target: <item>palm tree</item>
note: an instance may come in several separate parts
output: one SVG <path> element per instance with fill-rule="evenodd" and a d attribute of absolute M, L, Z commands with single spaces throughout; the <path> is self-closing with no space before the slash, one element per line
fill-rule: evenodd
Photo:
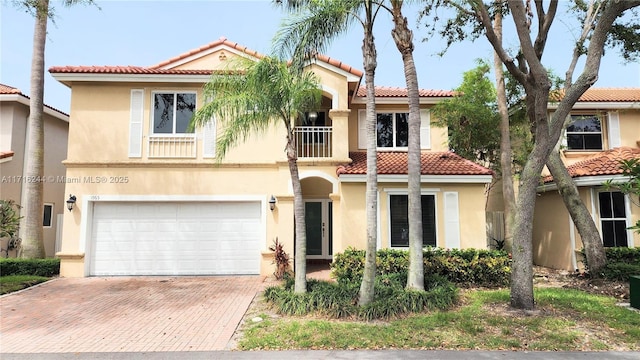
<path fill-rule="evenodd" d="M 257 132 L 263 132 L 281 120 L 286 130 L 286 152 L 294 195 L 295 241 L 295 281 L 294 290 L 297 294 L 306 292 L 306 242 L 304 206 L 297 162 L 297 153 L 294 132 L 294 122 L 300 116 L 319 105 L 321 98 L 318 79 L 312 73 L 295 71 L 284 62 L 271 57 L 265 57 L 257 61 L 246 60 L 233 63 L 239 66 L 238 71 L 232 70 L 212 75 L 211 79 L 204 87 L 203 96 L 209 100 L 196 113 L 192 122 L 193 127 L 203 126 L 214 117 L 223 125 L 223 132 L 216 142 L 217 162 L 221 162 L 228 150 L 242 140 Z"/>
<path fill-rule="evenodd" d="M 45 254 L 43 238 L 42 215 L 43 207 L 43 182 L 41 181 L 44 177 L 44 130 L 43 113 L 44 81 L 44 60 L 48 20 L 52 16 L 53 12 L 48 0 L 38 0 L 34 1 L 22 1 L 18 3 L 35 16 L 30 86 L 30 110 L 28 122 L 28 140 L 29 144 L 25 176 L 29 180 L 24 183 L 26 196 L 25 211 L 23 227 L 24 231 L 20 256 L 26 258 L 44 258 Z M 69 6 L 82 2 L 93 4 L 93 0 L 64 0 L 63 5 Z"/>
<path fill-rule="evenodd" d="M 424 290 L 423 237 L 423 232 L 421 198 L 421 147 L 420 130 L 421 122 L 420 115 L 419 92 L 417 73 L 413 56 L 413 32 L 409 29 L 406 18 L 402 13 L 403 0 L 390 0 L 392 7 L 391 11 L 394 27 L 391 32 L 395 43 L 403 59 L 405 79 L 406 83 L 409 103 L 408 136 L 408 212 L 409 234 L 409 268 L 407 280 L 407 288 L 418 290 Z"/>
<path fill-rule="evenodd" d="M 49 9 L 49 0 L 39 0 L 32 5 L 35 16 L 35 21 L 30 86 L 30 111 L 28 123 L 28 140 L 29 146 L 25 173 L 27 178 L 35 180 L 44 178 L 44 133 L 43 110 L 44 82 L 44 57 Z M 21 257 L 30 258 L 44 258 L 45 254 L 43 238 L 42 216 L 43 202 L 43 183 L 39 181 L 28 181 L 24 184 L 27 200 L 23 205 L 25 209 L 23 242 L 20 253 Z"/>
<path fill-rule="evenodd" d="M 367 95 L 366 100 L 367 164 L 366 195 L 367 239 L 365 265 L 358 303 L 362 306 L 372 302 L 374 295 L 374 286 L 376 269 L 375 262 L 377 246 L 377 145 L 376 130 L 377 119 L 375 107 L 375 88 L 374 81 L 377 64 L 377 57 L 373 33 L 373 23 L 381 6 L 370 0 L 291 0 L 287 1 L 275 0 L 276 4 L 284 5 L 293 15 L 285 20 L 274 41 L 276 52 L 283 56 L 292 56 L 294 65 L 301 67 L 310 57 L 325 51 L 333 39 L 349 30 L 350 26 L 356 22 L 361 23 L 364 33 L 362 51 Z"/>

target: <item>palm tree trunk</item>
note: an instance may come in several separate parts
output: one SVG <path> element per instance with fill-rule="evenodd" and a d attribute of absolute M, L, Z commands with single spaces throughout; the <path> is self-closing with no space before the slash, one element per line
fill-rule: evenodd
<path fill-rule="evenodd" d="M 407 288 L 424 291 L 423 237 L 423 232 L 421 198 L 421 162 L 420 129 L 421 125 L 419 97 L 419 89 L 415 64 L 413 56 L 413 35 L 407 24 L 407 19 L 402 14 L 402 1 L 393 1 L 393 20 L 395 25 L 392 31 L 392 36 L 403 60 L 405 79 L 407 87 L 409 104 L 408 137 L 408 212 L 409 234 L 409 268 L 407 282 Z"/>
<path fill-rule="evenodd" d="M 367 237 L 365 263 L 362 282 L 360 287 L 358 305 L 363 306 L 373 301 L 376 269 L 377 234 L 377 143 L 376 130 L 377 118 L 375 106 L 375 88 L 374 81 L 377 64 L 377 57 L 372 28 L 372 22 L 365 26 L 364 40 L 362 46 L 366 88 L 367 92 L 366 109 L 367 157 L 366 200 Z"/>
<path fill-rule="evenodd" d="M 26 171 L 26 180 L 24 184 L 27 200 L 23 205 L 25 209 L 24 224 L 25 230 L 22 241 L 21 257 L 28 258 L 45 258 L 43 238 L 42 216 L 43 206 L 43 184 L 41 180 L 44 178 L 44 133 L 43 110 L 44 75 L 44 63 L 49 4 L 49 0 L 39 0 L 35 6 L 36 14 L 34 33 L 30 91 L 30 110 L 28 126 L 28 149 Z"/>
<path fill-rule="evenodd" d="M 501 138 L 500 143 L 500 163 L 505 222 L 504 233 L 504 246 L 506 251 L 511 251 L 513 238 L 513 229 L 516 209 L 515 194 L 512 173 L 512 151 L 510 137 L 510 129 L 508 109 L 506 95 L 503 65 L 498 55 L 494 51 L 494 68 L 495 72 L 498 109 L 501 118 L 500 125 Z M 498 11 L 495 17 L 494 26 L 494 30 L 498 38 L 499 43 L 502 44 L 502 14 Z"/>
<path fill-rule="evenodd" d="M 586 259 L 590 273 L 597 275 L 600 270 L 606 265 L 606 255 L 602 241 L 597 228 L 590 214 L 580 196 L 576 186 L 561 159 L 558 151 L 555 150 L 551 152 L 547 161 L 547 165 L 553 177 L 565 205 L 581 237 L 585 251 Z"/>
<path fill-rule="evenodd" d="M 294 256 L 295 268 L 294 293 L 304 293 L 307 291 L 306 272 L 306 254 L 307 250 L 306 229 L 305 212 L 302 191 L 297 162 L 297 155 L 294 137 L 290 126 L 286 123 L 287 133 L 288 133 L 286 150 L 288 163 L 290 172 L 294 197 L 293 203 L 294 207 L 295 237 L 295 252 Z"/>

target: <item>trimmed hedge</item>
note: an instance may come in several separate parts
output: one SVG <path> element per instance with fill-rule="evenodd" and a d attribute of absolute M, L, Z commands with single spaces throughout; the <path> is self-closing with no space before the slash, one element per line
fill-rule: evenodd
<path fill-rule="evenodd" d="M 442 276 L 460 286 L 475 286 L 498 287 L 508 285 L 510 278 L 511 260 L 506 252 L 497 250 L 459 249 L 448 250 L 437 248 L 428 248 L 423 251 L 425 279 L 434 274 Z M 332 275 L 339 282 L 360 283 L 364 268 L 365 251 L 348 248 L 344 253 L 336 254 L 332 264 Z M 376 269 L 377 275 L 399 274 L 406 276 L 409 264 L 408 251 L 393 249 L 382 249 L 377 251 L 376 262 Z"/>
<path fill-rule="evenodd" d="M 605 251 L 607 259 L 607 263 L 603 269 L 596 275 L 605 279 L 614 280 L 628 281 L 630 276 L 635 275 L 640 275 L 640 247 L 631 248 L 625 247 L 607 247 Z M 586 261 L 586 257 L 583 249 L 582 253 L 586 269 L 588 272 L 588 265 Z"/>
<path fill-rule="evenodd" d="M 3 259 L 0 259 L 0 276 L 17 275 L 31 275 L 36 276 L 51 277 L 59 275 L 60 271 L 60 259 L 51 258 L 43 259 L 32 259 L 10 258 Z"/>

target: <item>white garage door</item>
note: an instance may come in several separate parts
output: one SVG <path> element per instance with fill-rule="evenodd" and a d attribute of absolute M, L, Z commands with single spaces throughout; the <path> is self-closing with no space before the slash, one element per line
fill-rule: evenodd
<path fill-rule="evenodd" d="M 92 227 L 90 275 L 206 275 L 229 274 L 259 274 L 261 233 L 261 202 L 139 202 L 135 203 L 121 202 L 96 202 L 94 206 Z"/>

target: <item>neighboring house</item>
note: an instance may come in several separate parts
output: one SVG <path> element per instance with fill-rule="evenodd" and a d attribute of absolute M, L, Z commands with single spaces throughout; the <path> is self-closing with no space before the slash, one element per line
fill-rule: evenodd
<path fill-rule="evenodd" d="M 1 183 L 0 198 L 4 200 L 14 200 L 18 205 L 26 203 L 26 191 L 24 191 L 24 183 L 39 179 L 30 179 L 25 176 L 27 156 L 29 152 L 28 131 L 29 105 L 30 99 L 18 89 L 6 85 L 0 84 L 0 175 Z M 69 126 L 69 115 L 51 107 L 44 105 L 44 130 L 45 134 L 44 143 L 44 178 L 39 180 L 43 181 L 43 197 L 44 203 L 43 214 L 44 246 L 47 257 L 52 257 L 59 251 L 62 216 L 66 208 L 64 191 L 66 170 L 61 161 L 66 160 Z M 2 249 L 6 249 L 6 239 L 1 242 Z M 15 256 L 15 252 L 11 252 L 10 256 Z"/>
<path fill-rule="evenodd" d="M 203 105 L 202 88 L 214 70 L 223 69 L 234 56 L 258 59 L 263 55 L 223 38 L 214 42 L 151 67 L 117 66 L 62 66 L 49 69 L 54 78 L 71 88 L 71 113 L 66 192 L 77 197 L 76 207 L 65 215 L 64 239 L 60 253 L 62 276 L 116 275 L 271 274 L 274 269 L 272 252 L 267 249 L 277 238 L 291 255 L 294 249 L 293 195 L 286 155 L 284 126 L 278 125 L 232 149 L 220 165 L 215 162 L 215 141 L 220 125 L 214 118 L 209 126 L 190 132 L 186 128 L 194 110 Z M 321 55 L 307 67 L 321 78 L 323 97 L 321 106 L 296 125 L 299 170 L 305 204 L 309 259 L 331 260 L 333 255 L 349 247 L 364 248 L 366 240 L 365 193 L 366 158 L 363 73 L 335 59 Z M 429 108 L 453 94 L 448 91 L 421 90 L 422 146 L 423 230 L 426 244 L 451 248 L 485 248 L 485 189 L 492 177 L 491 171 L 447 151 L 447 129 L 432 127 Z M 379 248 L 407 248 L 407 99 L 405 89 L 376 87 L 379 158 L 378 228 Z"/>
<path fill-rule="evenodd" d="M 593 88 L 586 91 L 574 106 L 563 140 L 563 149 L 561 153 L 569 171 L 579 189 L 581 197 L 591 214 L 600 232 L 605 247 L 629 247 L 640 246 L 640 235 L 627 229 L 640 219 L 640 209 L 637 198 L 633 199 L 615 190 L 605 190 L 601 185 L 608 179 L 624 179 L 619 168 L 619 161 L 625 159 L 640 158 L 640 88 Z M 543 184 L 538 188 L 539 196 L 536 202 L 533 239 L 534 253 L 534 263 L 551 268 L 575 270 L 583 267 L 580 251 L 583 246 L 579 235 L 564 205 L 551 176 L 548 175 L 542 178 Z M 550 101 L 549 110 L 552 113 L 557 104 Z"/>

